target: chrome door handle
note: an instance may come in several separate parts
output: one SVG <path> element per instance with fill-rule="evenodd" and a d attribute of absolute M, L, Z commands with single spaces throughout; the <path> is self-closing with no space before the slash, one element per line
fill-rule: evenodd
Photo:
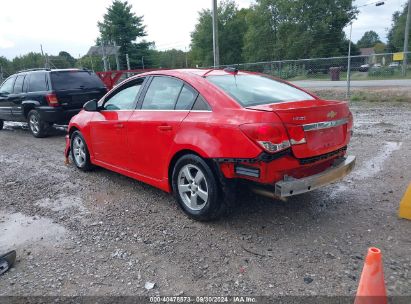
<path fill-rule="evenodd" d="M 118 123 L 113 126 L 116 128 L 122 128 L 125 126 L 121 123 Z"/>

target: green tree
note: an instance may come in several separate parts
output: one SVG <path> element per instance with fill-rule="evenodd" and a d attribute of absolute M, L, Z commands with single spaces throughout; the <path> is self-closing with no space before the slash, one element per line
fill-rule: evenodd
<path fill-rule="evenodd" d="M 381 43 L 381 41 L 378 34 L 374 31 L 372 30 L 364 33 L 361 39 L 357 41 L 357 46 L 361 48 L 369 48 L 374 47 L 377 43 Z"/>
<path fill-rule="evenodd" d="M 21 70 L 35 68 L 40 68 L 44 67 L 45 63 L 45 58 L 39 53 L 30 52 L 30 53 L 20 56 L 15 57 L 12 61 L 12 64 L 14 72 Z"/>
<path fill-rule="evenodd" d="M 347 53 L 345 40 L 344 28 L 355 16 L 357 11 L 352 4 L 353 0 L 337 0 L 333 1 L 323 0 L 257 0 L 248 19 L 248 30 L 245 36 L 244 57 L 248 61 L 294 59 L 304 58 L 323 57 L 342 55 Z"/>
<path fill-rule="evenodd" d="M 219 43 L 220 59 L 220 64 L 227 64 L 238 63 L 242 61 L 242 53 L 244 37 L 247 27 L 246 21 L 247 11 L 246 9 L 239 10 L 234 0 L 227 0 L 219 3 L 218 10 Z M 191 34 L 191 52 L 190 57 L 193 61 L 193 65 L 206 66 L 211 66 L 213 62 L 212 12 L 208 9 L 199 12 L 199 19 L 194 30 Z"/>
<path fill-rule="evenodd" d="M 386 53 L 387 49 L 387 48 L 386 44 L 385 44 L 381 42 L 377 43 L 376 43 L 373 48 L 374 48 L 375 53 L 378 54 Z"/>
<path fill-rule="evenodd" d="M 1 83 L 3 79 L 13 74 L 14 70 L 12 66 L 12 62 L 5 57 L 4 56 L 0 56 L 0 81 Z"/>
<path fill-rule="evenodd" d="M 387 49 L 392 52 L 397 52 L 403 50 L 405 25 L 407 16 L 408 6 L 406 3 L 402 11 L 397 11 L 393 14 L 391 27 L 388 33 L 387 38 L 388 38 Z M 410 34 L 408 48 L 411 49 L 411 36 Z"/>
<path fill-rule="evenodd" d="M 64 51 L 60 51 L 58 55 L 59 57 L 63 58 L 69 63 L 70 67 L 74 67 L 76 63 L 76 59 L 69 54 L 68 52 Z"/>
<path fill-rule="evenodd" d="M 143 25 L 143 16 L 137 16 L 132 10 L 132 6 L 126 1 L 114 0 L 109 8 L 107 8 L 107 13 L 105 14 L 102 22 L 98 22 L 101 38 L 97 39 L 97 43 L 101 43 L 120 46 L 120 61 L 124 69 L 125 65 L 125 54 L 129 54 L 131 60 L 136 61 L 142 56 L 141 52 L 148 50 L 149 46 L 148 42 L 135 43 L 136 39 L 146 36 L 145 25 Z"/>

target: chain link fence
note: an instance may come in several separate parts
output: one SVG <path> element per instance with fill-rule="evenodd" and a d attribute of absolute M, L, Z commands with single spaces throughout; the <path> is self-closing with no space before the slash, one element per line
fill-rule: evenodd
<path fill-rule="evenodd" d="M 288 60 L 264 62 L 236 64 L 220 66 L 221 68 L 228 67 L 236 67 L 241 70 L 260 72 L 284 79 L 293 81 L 298 80 L 347 80 L 347 74 L 349 57 L 344 57 L 319 58 L 311 59 Z M 391 53 L 363 55 L 351 56 L 351 80 L 393 79 L 411 78 L 411 51 L 406 54 L 408 64 L 404 74 L 402 57 L 397 54 Z"/>

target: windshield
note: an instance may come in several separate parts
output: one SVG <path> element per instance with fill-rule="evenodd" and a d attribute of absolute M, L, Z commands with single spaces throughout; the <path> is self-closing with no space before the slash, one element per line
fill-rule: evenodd
<path fill-rule="evenodd" d="M 97 75 L 91 72 L 85 71 L 78 71 L 74 70 L 72 71 L 55 71 L 51 73 L 51 77 L 52 85 L 54 90 L 60 90 L 81 89 L 98 88 L 102 88 L 105 86 Z"/>
<path fill-rule="evenodd" d="M 227 93 L 244 107 L 258 105 L 290 101 L 308 100 L 312 100 L 315 98 L 303 91 L 289 85 L 264 76 L 256 75 L 225 75 L 221 76 L 208 76 L 207 79 Z"/>

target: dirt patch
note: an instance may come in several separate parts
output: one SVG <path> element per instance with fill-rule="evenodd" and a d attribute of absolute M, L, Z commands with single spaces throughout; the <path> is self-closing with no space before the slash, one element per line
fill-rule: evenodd
<path fill-rule="evenodd" d="M 34 139 L 23 126 L 10 126 L 6 122 L 6 129 L 0 132 L 0 223 L 0 249 L 17 248 L 18 260 L 14 269 L 0 277 L 0 295 L 286 295 L 354 295 L 357 288 L 365 254 L 371 245 L 382 249 L 387 287 L 389 295 L 411 295 L 411 221 L 397 219 L 398 204 L 411 179 L 410 151 L 411 147 L 411 103 L 371 102 L 351 103 L 354 120 L 354 134 L 348 153 L 357 156 L 357 164 L 352 174 L 341 182 L 282 202 L 269 200 L 244 191 L 239 196 L 231 215 L 213 223 L 201 223 L 190 220 L 179 210 L 172 196 L 145 184 L 103 169 L 85 173 L 64 164 L 64 132 L 57 131 L 50 138 Z M 152 290 L 145 288 L 147 282 L 156 284 Z"/>

